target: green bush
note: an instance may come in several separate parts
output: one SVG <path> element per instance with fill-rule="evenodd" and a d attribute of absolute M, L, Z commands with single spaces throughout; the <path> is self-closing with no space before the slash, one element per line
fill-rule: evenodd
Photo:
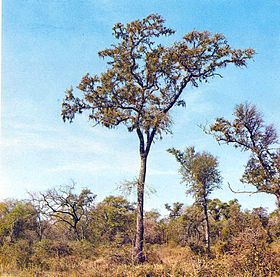
<path fill-rule="evenodd" d="M 28 241 L 24 240 L 18 240 L 17 242 L 13 243 L 6 243 L 1 247 L 0 252 L 0 262 L 2 266 L 2 267 L 7 268 L 14 269 L 18 268 L 22 269 L 28 267 L 31 262 L 31 258 L 33 253 L 31 245 Z"/>

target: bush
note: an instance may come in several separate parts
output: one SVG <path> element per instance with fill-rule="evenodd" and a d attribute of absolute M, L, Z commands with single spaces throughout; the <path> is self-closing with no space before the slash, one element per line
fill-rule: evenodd
<path fill-rule="evenodd" d="M 24 240 L 18 240 L 17 242 L 13 243 L 6 243 L 1 247 L 0 252 L 0 262 L 3 268 L 10 269 L 14 269 L 18 268 L 22 269 L 28 267 L 28 266 L 31 262 L 32 253 L 32 249 L 31 245 L 28 241 Z"/>

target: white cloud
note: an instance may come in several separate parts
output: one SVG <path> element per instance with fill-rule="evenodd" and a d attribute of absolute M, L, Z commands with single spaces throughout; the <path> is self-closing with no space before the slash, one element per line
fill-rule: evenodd
<path fill-rule="evenodd" d="M 49 172 L 62 172 L 67 171 L 65 172 L 72 171 L 87 172 L 91 172 L 95 173 L 96 172 L 101 172 L 106 171 L 111 167 L 105 164 L 100 164 L 100 162 L 90 162 L 82 163 L 78 162 L 72 163 L 74 162 L 70 163 L 69 163 L 51 168 L 48 169 Z"/>
<path fill-rule="evenodd" d="M 3 152 L 11 150 L 24 152 L 36 149 L 37 153 L 38 152 L 46 150 L 51 150 L 60 152 L 79 153 L 86 152 L 90 153 L 94 152 L 96 154 L 106 153 L 110 151 L 107 143 L 100 141 L 100 139 L 89 139 L 81 136 L 75 135 L 67 135 L 62 136 L 59 133 L 51 135 L 46 136 L 45 134 L 35 133 L 29 130 L 24 129 L 19 131 L 13 136 L 6 137 L 2 137 L 1 142 L 1 147 Z"/>
<path fill-rule="evenodd" d="M 98 156 L 98 159 L 90 162 L 86 161 L 81 161 L 77 162 L 69 161 L 63 163 L 55 167 L 47 169 L 50 172 L 88 172 L 101 174 L 105 174 L 109 172 L 111 174 L 116 173 L 125 173 L 134 174 L 138 172 L 138 167 L 139 163 L 137 158 L 136 160 L 131 153 L 129 153 L 115 150 L 109 154 L 111 155 L 106 155 Z"/>
<path fill-rule="evenodd" d="M 38 132 L 57 132 L 57 128 L 53 127 L 55 126 L 48 125 L 48 126 L 40 124 L 41 123 L 31 123 L 15 122 L 11 127 L 18 130 L 27 131 L 32 131 L 37 133 Z"/>

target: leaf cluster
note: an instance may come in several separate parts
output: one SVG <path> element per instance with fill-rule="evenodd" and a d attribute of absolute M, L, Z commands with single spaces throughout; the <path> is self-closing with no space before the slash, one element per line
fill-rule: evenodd
<path fill-rule="evenodd" d="M 219 188 L 222 181 L 222 178 L 218 169 L 218 162 L 216 157 L 209 153 L 205 152 L 200 153 L 195 151 L 194 147 L 188 147 L 183 151 L 173 148 L 166 150 L 170 153 L 175 156 L 176 160 L 180 165 L 179 171 L 182 176 L 182 182 L 187 184 L 187 192 L 193 195 L 198 202 L 207 199 L 209 195 L 214 189 Z"/>
<path fill-rule="evenodd" d="M 245 168 L 241 181 L 247 183 L 254 185 L 257 189 L 257 191 L 271 193 L 280 196 L 280 151 L 279 147 L 275 147 L 278 142 L 278 138 L 277 133 L 273 125 L 265 125 L 262 114 L 257 110 L 255 106 L 247 103 L 243 103 L 236 106 L 234 112 L 235 119 L 232 122 L 223 118 L 217 118 L 215 122 L 210 127 L 209 133 L 212 134 L 219 143 L 232 144 L 235 148 L 239 148 L 243 151 L 250 151 L 250 157 Z"/>
<path fill-rule="evenodd" d="M 75 97 L 73 88 L 67 90 L 65 98 L 62 104 L 62 117 L 64 121 L 68 120 L 72 122 L 76 113 L 81 113 L 85 110 L 89 111 L 89 119 L 94 125 L 98 124 L 112 129 L 122 123 L 131 131 L 137 130 L 147 134 L 147 140 L 152 139 L 154 135 L 159 135 L 163 132 L 170 132 L 172 121 L 169 111 L 174 106 L 186 106 L 181 96 L 184 89 L 187 85 L 197 86 L 201 82 L 207 82 L 209 78 L 222 75 L 216 71 L 232 63 L 239 67 L 246 65 L 246 61 L 254 56 L 254 49 L 232 49 L 222 34 L 212 34 L 206 31 L 193 31 L 185 35 L 182 40 L 168 47 L 155 42 L 159 37 L 172 35 L 175 31 L 165 26 L 165 21 L 159 14 L 152 14 L 141 20 L 133 21 L 127 24 L 117 23 L 113 28 L 113 34 L 118 42 L 110 47 L 99 52 L 99 56 L 107 60 L 107 69 L 100 76 L 87 74 L 82 79 L 78 87 L 83 97 Z"/>

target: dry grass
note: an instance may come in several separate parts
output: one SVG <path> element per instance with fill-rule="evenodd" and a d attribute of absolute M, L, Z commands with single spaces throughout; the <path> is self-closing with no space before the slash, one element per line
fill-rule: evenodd
<path fill-rule="evenodd" d="M 210 259 L 196 255 L 192 251 L 186 247 L 162 245 L 153 246 L 148 248 L 146 255 L 148 260 L 142 265 L 135 265 L 127 260 L 127 257 L 123 257 L 125 262 L 121 261 L 121 257 L 116 258 L 111 254 L 118 249 L 107 249 L 107 253 L 103 248 L 104 255 L 96 258 L 87 258 L 81 259 L 78 257 L 71 255 L 54 259 L 50 258 L 48 261 L 49 270 L 42 270 L 42 268 L 36 267 L 31 265 L 27 268 L 16 270 L 12 264 L 0 267 L 1 276 L 36 277 L 109 277 L 115 276 L 124 277 L 140 277 L 144 276 L 149 277 L 155 276 L 170 277 L 182 276 L 199 277 L 215 276 L 220 277 L 232 276 L 233 277 L 252 277 L 259 276 L 272 277 L 280 276 L 280 260 L 279 253 L 279 245 L 274 245 L 272 250 L 266 254 L 262 260 L 257 260 L 252 264 L 251 258 L 248 262 L 243 254 L 237 255 L 225 255 Z M 122 253 L 128 254 L 123 249 Z"/>

